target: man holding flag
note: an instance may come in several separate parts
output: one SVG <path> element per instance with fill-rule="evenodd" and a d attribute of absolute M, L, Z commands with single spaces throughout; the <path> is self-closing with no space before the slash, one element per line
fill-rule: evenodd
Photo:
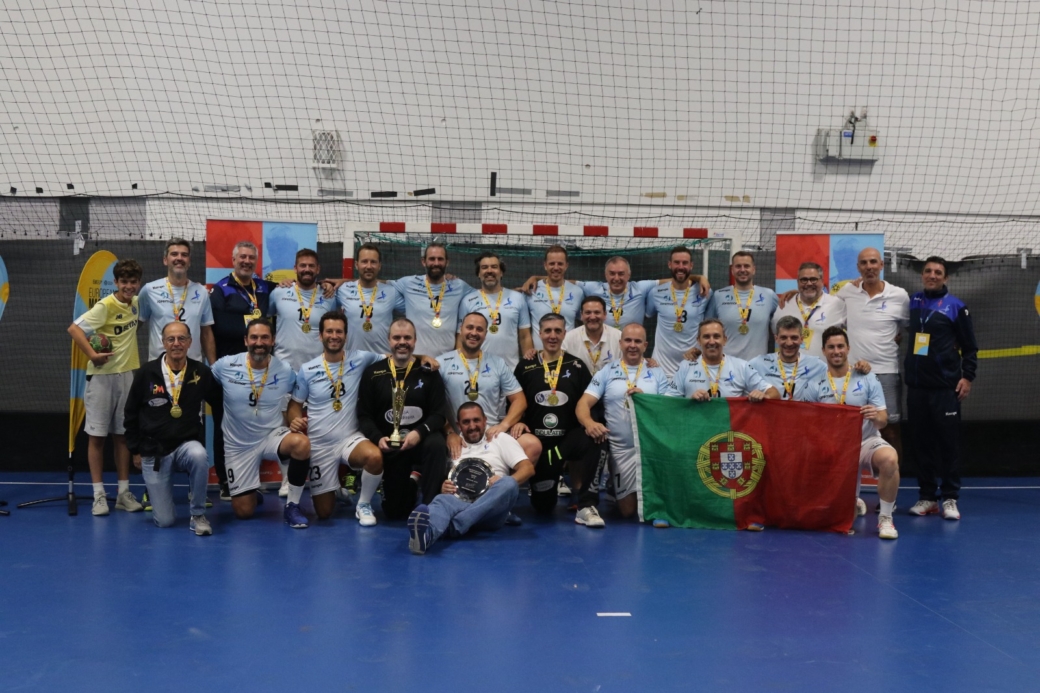
<path fill-rule="evenodd" d="M 714 398 L 747 397 L 752 402 L 760 402 L 766 399 L 780 399 L 780 393 L 743 359 L 726 355 L 723 350 L 728 340 L 722 322 L 716 318 L 707 318 L 701 322 L 698 328 L 698 344 L 702 354 L 697 361 L 683 360 L 676 372 L 674 382 L 679 395 L 701 402 Z"/>

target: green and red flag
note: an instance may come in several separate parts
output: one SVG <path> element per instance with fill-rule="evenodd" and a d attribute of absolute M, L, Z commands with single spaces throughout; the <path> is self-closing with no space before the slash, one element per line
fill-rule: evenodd
<path fill-rule="evenodd" d="M 636 447 L 641 463 L 639 514 L 642 521 L 665 519 L 673 526 L 721 529 L 744 529 L 755 523 L 776 527 L 847 532 L 854 519 L 862 418 L 856 407 L 772 400 L 752 404 L 745 399 L 716 399 L 706 402 L 644 394 L 634 395 Z"/>

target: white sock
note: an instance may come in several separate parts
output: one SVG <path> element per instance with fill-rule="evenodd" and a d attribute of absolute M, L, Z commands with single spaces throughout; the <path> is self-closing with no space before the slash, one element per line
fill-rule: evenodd
<path fill-rule="evenodd" d="M 304 488 L 303 486 L 295 486 L 290 484 L 288 487 L 287 503 L 294 503 L 299 504 Z"/>
<path fill-rule="evenodd" d="M 121 494 L 129 490 L 129 479 L 125 480 L 118 480 L 118 493 Z"/>
<path fill-rule="evenodd" d="M 895 501 L 888 502 L 881 499 L 880 504 L 879 514 L 882 515 L 892 516 L 894 511 Z"/>
<path fill-rule="evenodd" d="M 362 471 L 362 480 L 358 503 L 370 503 L 383 477 L 383 474 L 373 475 L 366 471 Z"/>
<path fill-rule="evenodd" d="M 93 492 L 95 497 L 101 495 L 105 495 L 104 483 L 93 483 Z"/>

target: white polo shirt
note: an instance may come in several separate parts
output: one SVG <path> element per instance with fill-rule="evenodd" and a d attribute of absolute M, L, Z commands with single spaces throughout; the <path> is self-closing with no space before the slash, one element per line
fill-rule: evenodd
<path fill-rule="evenodd" d="M 871 365 L 873 374 L 899 374 L 899 346 L 895 340 L 909 321 L 909 296 L 905 290 L 885 281 L 883 291 L 871 298 L 865 290 L 850 283 L 846 284 L 839 290 L 837 297 L 845 301 L 850 348 L 849 363 L 863 359 Z"/>
<path fill-rule="evenodd" d="M 562 342 L 561 347 L 564 351 L 573 355 L 582 360 L 593 374 L 610 362 L 621 358 L 620 342 L 621 336 L 621 330 L 604 324 L 600 340 L 595 344 L 590 344 L 585 326 L 583 325 L 567 332 Z"/>
<path fill-rule="evenodd" d="M 798 297 L 792 298 L 783 308 L 779 308 L 774 314 L 771 327 L 775 336 L 779 319 L 786 316 L 797 317 L 810 332 L 807 338 L 803 336 L 802 353 L 822 358 L 822 334 L 830 326 L 846 326 L 846 306 L 844 301 L 824 292 L 812 309 L 803 304 L 800 309 L 798 303 Z"/>

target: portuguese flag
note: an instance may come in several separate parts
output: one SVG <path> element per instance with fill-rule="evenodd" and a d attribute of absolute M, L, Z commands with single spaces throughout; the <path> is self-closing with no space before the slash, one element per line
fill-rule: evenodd
<path fill-rule="evenodd" d="M 745 399 L 716 399 L 704 402 L 646 394 L 634 395 L 636 447 L 641 461 L 639 512 L 640 520 L 666 519 L 672 526 L 723 529 L 745 529 L 754 522 L 777 527 L 846 532 L 851 528 L 854 518 L 862 419 L 857 407 L 772 400 L 752 404 Z"/>

